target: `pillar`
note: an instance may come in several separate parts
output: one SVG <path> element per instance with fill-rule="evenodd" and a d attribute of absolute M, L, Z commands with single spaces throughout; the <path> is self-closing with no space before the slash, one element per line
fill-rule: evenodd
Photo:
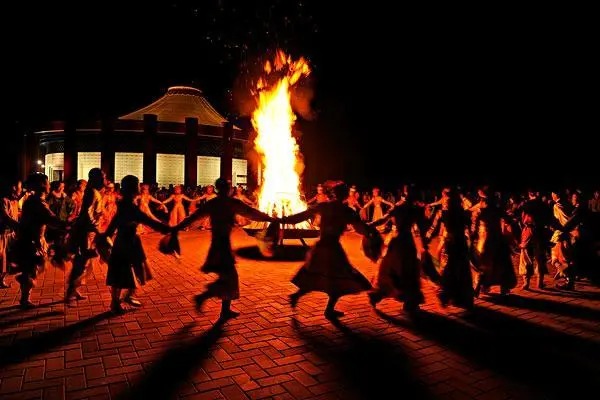
<path fill-rule="evenodd" d="M 63 180 L 68 184 L 74 183 L 77 179 L 78 166 L 78 162 L 76 142 L 76 132 L 75 123 L 69 119 L 65 121 L 64 130 L 64 167 Z"/>
<path fill-rule="evenodd" d="M 199 127 L 197 118 L 185 118 L 185 143 L 186 147 L 185 152 L 185 186 L 197 186 L 197 157 L 198 135 L 198 131 Z"/>
<path fill-rule="evenodd" d="M 233 124 L 230 122 L 226 122 L 223 127 L 222 131 L 223 135 L 222 138 L 223 144 L 222 149 L 220 171 L 220 177 L 232 182 L 232 170 L 233 148 Z"/>
<path fill-rule="evenodd" d="M 38 167 L 36 162 L 38 158 L 37 157 L 39 145 L 38 136 L 33 133 L 23 133 L 23 139 L 21 145 L 21 154 L 19 166 L 19 175 L 21 180 L 26 180 L 29 175 L 34 172 L 40 170 Z"/>
<path fill-rule="evenodd" d="M 247 174 L 247 187 L 250 192 L 258 188 L 260 183 L 259 181 L 260 167 L 260 156 L 254 148 L 253 142 L 249 139 L 246 145 L 246 158 L 248 163 Z"/>
<path fill-rule="evenodd" d="M 144 114 L 143 119 L 143 130 L 144 128 L 143 137 L 144 144 L 143 159 L 143 183 L 153 184 L 156 183 L 156 142 L 158 127 L 158 123 L 157 116 L 152 114 Z"/>
<path fill-rule="evenodd" d="M 114 131 L 113 121 L 110 119 L 103 119 L 101 123 L 101 168 L 105 173 L 109 180 L 114 181 L 115 169 L 115 162 Z"/>

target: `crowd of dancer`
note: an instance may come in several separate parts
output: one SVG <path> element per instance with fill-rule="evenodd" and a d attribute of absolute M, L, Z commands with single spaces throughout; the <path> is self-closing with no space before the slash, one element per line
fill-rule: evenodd
<path fill-rule="evenodd" d="M 320 229 L 320 238 L 309 252 L 306 261 L 292 280 L 299 290 L 289 296 L 293 308 L 303 295 L 316 290 L 330 296 L 325 311 L 326 318 L 337 318 L 343 314 L 334 308 L 343 295 L 366 292 L 373 308 L 384 298 L 398 299 L 408 313 L 416 312 L 424 301 L 420 280 L 427 278 L 437 285 L 440 304 L 471 309 L 476 298 L 497 286 L 501 295 L 508 295 L 518 284 L 517 271 L 522 277 L 521 289 L 529 289 L 533 277 L 537 276 L 537 287 L 544 290 L 551 265 L 558 288 L 574 291 L 577 279 L 588 279 L 595 284 L 600 284 L 599 240 L 600 194 L 597 190 L 588 200 L 581 191 L 553 190 L 546 196 L 531 190 L 524 196 L 506 196 L 482 186 L 473 196 L 456 188 L 444 188 L 438 196 L 429 197 L 408 184 L 394 196 L 374 188 L 370 196 L 340 182 L 329 182 L 318 186 L 316 195 L 307 200 L 308 209 L 298 214 L 280 217 L 265 214 L 256 209 L 256 195 L 247 193 L 241 185 L 232 190 L 228 182 L 220 178 L 213 186 L 191 189 L 175 186 L 166 190 L 140 184 L 137 177 L 126 175 L 119 184 L 108 182 L 102 170 L 95 168 L 67 194 L 63 182 L 49 182 L 44 174 L 33 174 L 26 183 L 26 189 L 19 181 L 8 187 L 3 195 L 0 217 L 0 288 L 9 288 L 8 275 L 15 274 L 21 293 L 20 305 L 25 308 L 35 307 L 29 297 L 39 273 L 48 263 L 62 268 L 70 264 L 65 303 L 86 299 L 80 289 L 94 259 L 107 259 L 107 284 L 111 289 L 111 311 L 124 313 L 123 302 L 133 307 L 141 307 L 135 288 L 152 278 L 152 269 L 147 263 L 140 235 L 154 231 L 176 237 L 176 232 L 186 229 L 207 229 L 211 231 L 211 245 L 202 269 L 206 273 L 216 273 L 219 277 L 194 299 L 199 310 L 207 298 L 216 297 L 222 301 L 221 318 L 230 318 L 237 315 L 231 308 L 231 301 L 239 298 L 239 284 L 230 237 L 232 229 L 254 220 L 280 224 L 297 224 L 308 219 Z M 364 236 L 363 251 L 379 266 L 376 280 L 372 283 L 351 265 L 340 243 L 341 236 L 349 230 Z M 107 242 L 110 246 L 109 255 L 99 258 Z"/>

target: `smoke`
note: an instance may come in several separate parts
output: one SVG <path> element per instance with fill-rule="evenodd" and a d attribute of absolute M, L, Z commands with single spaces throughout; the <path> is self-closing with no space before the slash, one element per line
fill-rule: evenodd
<path fill-rule="evenodd" d="M 314 91 L 312 86 L 312 82 L 308 77 L 304 85 L 297 85 L 292 88 L 290 97 L 291 103 L 292 108 L 296 114 L 300 116 L 306 120 L 313 120 L 316 116 L 316 114 L 312 108 L 312 103 L 314 96 Z"/>
<path fill-rule="evenodd" d="M 232 106 L 235 113 L 243 117 L 251 117 L 257 106 L 257 84 L 260 79 L 266 80 L 268 86 L 275 83 L 280 79 L 284 77 L 284 74 L 273 70 L 269 75 L 266 75 L 264 70 L 265 62 L 273 59 L 271 51 L 265 56 L 250 58 L 245 61 L 240 67 L 240 71 L 234 82 L 232 92 Z M 314 97 L 313 80 L 310 75 L 302 78 L 290 88 L 290 101 L 292 109 L 297 115 L 306 120 L 312 120 L 317 116 L 312 107 Z"/>

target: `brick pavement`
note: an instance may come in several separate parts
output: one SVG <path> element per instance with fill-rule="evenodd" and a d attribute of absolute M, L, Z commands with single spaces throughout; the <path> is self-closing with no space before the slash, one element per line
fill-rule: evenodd
<path fill-rule="evenodd" d="M 213 276 L 201 274 L 198 268 L 207 252 L 208 232 L 181 233 L 183 256 L 179 261 L 156 252 L 157 235 L 144 237 L 150 263 L 154 266 L 155 278 L 139 292 L 144 307 L 116 317 L 107 312 L 111 299 L 104 282 L 106 266 L 96 265 L 84 291 L 90 297 L 67 309 L 61 302 L 65 288 L 63 271 L 50 268 L 33 291 L 33 300 L 40 307 L 27 311 L 16 310 L 17 286 L 0 292 L 0 399 L 114 399 L 118 398 L 253 399 L 331 399 L 442 398 L 446 399 L 579 398 L 585 390 L 598 390 L 600 373 L 600 290 L 581 281 L 576 292 L 551 290 L 516 291 L 507 299 L 487 295 L 476 302 L 477 309 L 470 316 L 455 308 L 440 309 L 432 284 L 423 282 L 427 303 L 420 318 L 407 320 L 396 301 L 384 300 L 375 314 L 364 295 L 343 297 L 338 306 L 347 314 L 334 324 L 322 317 L 326 296 L 312 293 L 301 300 L 296 312 L 291 311 L 286 298 L 295 289 L 289 280 L 302 261 L 253 261 L 254 240 L 238 230 L 232 241 L 245 258 L 238 257 L 242 298 L 233 305 L 242 315 L 222 326 L 213 325 L 219 311 L 218 301 L 208 300 L 201 315 L 194 311 L 192 299 Z M 352 263 L 371 279 L 376 267 L 361 254 L 359 235 L 348 234 L 342 240 Z"/>

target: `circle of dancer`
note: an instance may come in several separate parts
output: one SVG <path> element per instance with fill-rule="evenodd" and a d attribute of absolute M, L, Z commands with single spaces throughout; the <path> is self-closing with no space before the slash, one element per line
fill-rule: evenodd
<path fill-rule="evenodd" d="M 531 189 L 526 194 L 502 193 L 485 186 L 471 192 L 457 187 L 442 188 L 439 195 L 406 185 L 394 194 L 377 189 L 361 191 L 340 181 L 329 181 L 318 185 L 304 212 L 280 217 L 266 214 L 255 208 L 258 203 L 256 196 L 241 186 L 232 189 L 228 181 L 221 178 L 206 188 L 177 186 L 165 188 L 139 182 L 138 178 L 130 175 L 117 182 L 109 182 L 101 168 L 92 168 L 87 178 L 68 188 L 64 182 L 49 182 L 45 174 L 34 174 L 25 182 L 16 181 L 3 187 L 0 217 L 0 290 L 10 288 L 12 276 L 20 289 L 19 305 L 24 308 L 36 307 L 30 293 L 47 268 L 61 268 L 69 272 L 64 302 L 71 307 L 85 299 L 85 281 L 95 263 L 106 263 L 106 284 L 110 288 L 112 313 L 122 314 L 130 307 L 143 307 L 137 291 L 153 278 L 152 266 L 146 257 L 142 237 L 157 232 L 167 235 L 160 243 L 161 252 L 181 257 L 177 233 L 185 229 L 191 235 L 200 230 L 210 230 L 211 244 L 200 271 L 217 274 L 218 278 L 193 299 L 200 313 L 207 299 L 214 298 L 221 300 L 220 321 L 239 315 L 232 307 L 241 294 L 231 236 L 232 230 L 255 221 L 266 223 L 267 229 L 258 239 L 283 246 L 278 239 L 280 226 L 316 221 L 320 235 L 291 281 L 298 289 L 288 296 L 292 309 L 310 292 L 323 292 L 329 297 L 323 312 L 329 320 L 344 316 L 335 306 L 342 296 L 363 293 L 374 309 L 385 298 L 397 300 L 408 315 L 416 314 L 425 300 L 421 287 L 423 278 L 437 285 L 437 297 L 441 305 L 471 310 L 477 298 L 495 292 L 508 297 L 514 289 L 529 290 L 534 283 L 541 291 L 552 283 L 560 290 L 577 290 L 577 281 L 585 279 L 596 285 L 600 284 L 600 193 L 597 189 L 588 199 L 583 191 L 554 189 L 545 194 Z M 351 264 L 340 242 L 344 234 L 361 234 L 363 255 L 377 264 L 377 276 L 370 280 Z"/>

